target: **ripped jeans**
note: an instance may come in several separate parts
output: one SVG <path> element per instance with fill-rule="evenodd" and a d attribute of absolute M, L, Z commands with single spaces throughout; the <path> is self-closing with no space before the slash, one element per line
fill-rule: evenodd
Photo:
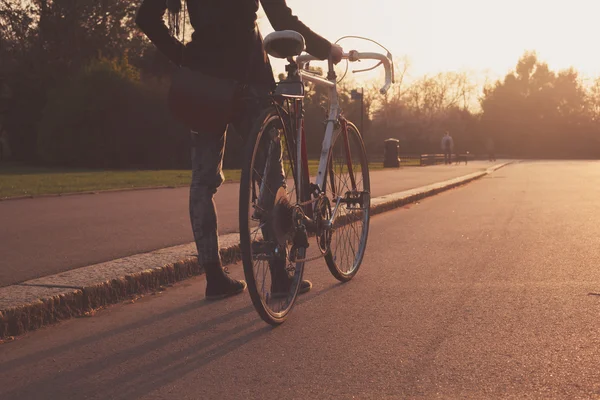
<path fill-rule="evenodd" d="M 189 207 L 191 223 L 198 254 L 198 260 L 201 266 L 210 263 L 220 262 L 217 213 L 214 196 L 218 188 L 224 181 L 222 167 L 225 148 L 227 125 L 222 130 L 215 132 L 209 132 L 198 130 L 191 132 L 191 145 L 192 179 L 190 188 Z M 242 136 L 245 145 L 258 116 L 261 111 L 261 103 L 260 98 L 268 94 L 268 88 L 264 86 L 253 86 L 248 89 L 251 95 L 245 102 L 244 113 L 232 124 L 236 132 Z M 281 147 L 279 151 L 272 153 L 269 186 L 275 188 L 279 186 L 285 181 L 283 169 Z"/>

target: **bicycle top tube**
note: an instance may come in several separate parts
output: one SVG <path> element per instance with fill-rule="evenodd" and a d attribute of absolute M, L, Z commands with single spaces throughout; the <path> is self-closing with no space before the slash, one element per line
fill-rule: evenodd
<path fill-rule="evenodd" d="M 380 90 L 380 94 L 385 94 L 389 89 L 394 81 L 393 71 L 390 59 L 384 54 L 373 52 L 363 52 L 351 51 L 347 53 L 344 53 L 342 58 L 352 62 L 371 59 L 372 60 L 379 60 L 384 67 L 385 73 L 385 84 Z M 323 61 L 311 55 L 307 54 L 303 54 L 296 58 L 302 79 L 313 83 L 322 85 L 330 88 L 335 86 L 335 80 L 329 80 L 305 71 L 304 68 L 307 63 L 311 61 Z"/>

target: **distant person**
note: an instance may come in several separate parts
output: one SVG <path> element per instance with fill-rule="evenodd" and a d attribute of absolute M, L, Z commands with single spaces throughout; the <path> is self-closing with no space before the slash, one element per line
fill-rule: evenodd
<path fill-rule="evenodd" d="M 442 139 L 441 144 L 442 150 L 444 154 L 444 160 L 446 165 L 453 163 L 452 162 L 452 152 L 454 147 L 454 143 L 452 137 L 451 137 L 449 132 L 446 132 Z"/>

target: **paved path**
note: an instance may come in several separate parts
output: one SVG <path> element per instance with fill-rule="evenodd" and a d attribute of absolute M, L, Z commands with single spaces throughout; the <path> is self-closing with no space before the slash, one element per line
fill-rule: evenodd
<path fill-rule="evenodd" d="M 308 265 L 307 276 L 314 282 L 314 290 L 302 298 L 287 323 L 276 329 L 265 326 L 254 311 L 247 294 L 217 303 L 203 301 L 204 277 L 193 278 L 160 294 L 104 310 L 89 318 L 72 320 L 30 334 L 0 346 L 0 398 L 5 399 L 315 399 L 388 399 L 409 398 L 488 399 L 509 398 L 560 399 L 597 398 L 600 391 L 600 371 L 597 366 L 600 355 L 600 285 L 598 241 L 600 234 L 600 163 L 539 162 L 515 164 L 462 188 L 435 196 L 409 208 L 374 217 L 364 264 L 353 282 L 338 285 L 321 262 Z M 234 276 L 241 276 L 241 268 L 231 267 Z"/>
<path fill-rule="evenodd" d="M 193 241 L 188 212 L 188 188 L 103 193 L 97 194 L 4 201 L 0 202 L 0 222 L 5 228 L 0 231 L 0 287 L 84 266 Z M 489 167 L 489 162 L 473 162 L 466 166 L 437 166 L 372 172 L 372 189 L 375 197 L 446 180 Z M 226 184 L 221 187 L 217 195 L 220 229 L 221 233 L 238 232 L 238 184 Z"/>

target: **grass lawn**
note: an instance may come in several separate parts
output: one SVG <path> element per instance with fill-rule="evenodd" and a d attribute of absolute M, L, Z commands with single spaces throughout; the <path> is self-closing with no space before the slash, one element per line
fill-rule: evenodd
<path fill-rule="evenodd" d="M 129 171 L 115 170 L 72 170 L 11 165 L 7 166 L 0 166 L 0 199 L 22 196 L 37 196 L 47 194 L 54 194 L 147 187 L 173 187 L 189 185 L 192 173 L 188 170 L 133 170 Z M 242 172 L 238 170 L 224 170 L 226 181 L 239 181 Z M 318 168 L 318 160 L 310 160 L 309 165 L 311 174 L 315 174 Z M 383 163 L 371 163 L 369 169 L 374 170 L 383 168 Z"/>
<path fill-rule="evenodd" d="M 16 166 L 14 167 L 0 167 L 0 198 L 6 198 L 20 196 L 34 196 L 46 194 L 53 194 L 131 188 L 165 186 L 179 186 L 189 184 L 191 173 L 185 170 L 129 171 L 94 170 L 69 170 Z"/>

